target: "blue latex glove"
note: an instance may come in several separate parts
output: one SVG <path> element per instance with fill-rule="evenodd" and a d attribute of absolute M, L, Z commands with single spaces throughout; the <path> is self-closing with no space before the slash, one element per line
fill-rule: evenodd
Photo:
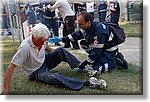
<path fill-rule="evenodd" d="M 54 37 L 48 39 L 48 42 L 51 43 L 56 43 L 62 41 L 62 39 L 56 36 L 52 36 Z"/>
<path fill-rule="evenodd" d="M 77 67 L 77 68 L 72 69 L 76 72 L 80 72 L 79 73 L 83 72 L 83 70 Z"/>

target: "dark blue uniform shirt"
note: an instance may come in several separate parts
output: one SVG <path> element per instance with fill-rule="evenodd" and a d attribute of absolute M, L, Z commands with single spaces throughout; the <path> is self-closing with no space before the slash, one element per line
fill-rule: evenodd
<path fill-rule="evenodd" d="M 55 17 L 55 12 L 56 11 L 50 12 L 48 8 L 46 8 L 44 13 L 43 11 L 43 16 L 50 17 Z M 54 5 L 54 2 L 50 1 L 52 2 L 41 2 L 40 5 L 40 9 L 42 10 L 44 4 L 46 7 L 48 7 L 46 6 L 50 4 L 51 6 Z"/>
<path fill-rule="evenodd" d="M 120 15 L 120 7 L 118 2 L 110 2 L 110 6 L 114 8 L 115 9 L 117 10 L 113 11 L 111 9 L 111 18 L 110 22 L 115 23 L 118 25 L 118 23 Z"/>
<path fill-rule="evenodd" d="M 89 54 L 88 57 L 91 61 L 96 61 L 100 56 L 103 50 L 104 52 L 106 48 L 107 49 L 108 49 L 114 46 L 116 46 L 116 44 L 114 44 L 112 39 L 110 39 L 111 37 L 110 38 L 111 33 L 108 27 L 109 26 L 104 25 L 103 23 L 93 22 L 92 21 L 91 27 L 83 32 L 84 31 L 80 30 L 69 35 L 63 38 L 62 39 L 63 42 L 66 42 L 71 40 L 72 41 L 83 39 L 80 43 L 82 48 Z"/>
<path fill-rule="evenodd" d="M 98 12 L 105 12 L 105 11 L 107 8 L 107 4 L 104 2 L 100 2 L 98 6 Z"/>
<path fill-rule="evenodd" d="M 28 4 L 27 3 L 27 8 L 28 8 L 27 12 L 27 16 L 28 18 L 29 24 L 36 24 L 36 18 L 37 20 L 36 14 L 32 5 Z"/>

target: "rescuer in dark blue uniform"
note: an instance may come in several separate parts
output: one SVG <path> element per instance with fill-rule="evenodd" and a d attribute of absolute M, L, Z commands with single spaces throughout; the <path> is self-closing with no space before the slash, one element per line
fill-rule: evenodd
<path fill-rule="evenodd" d="M 36 14 L 32 5 L 28 2 L 27 4 L 27 8 L 26 13 L 29 25 L 32 25 L 32 28 L 37 22 L 37 18 Z"/>
<path fill-rule="evenodd" d="M 108 71 L 116 67 L 117 65 L 122 67 L 126 69 L 128 68 L 128 64 L 124 57 L 121 53 L 118 53 L 118 47 L 115 40 L 113 39 L 113 35 L 107 25 L 105 25 L 102 23 L 94 22 L 92 21 L 92 17 L 90 13 L 84 13 L 84 12 L 80 14 L 78 18 L 78 27 L 82 30 L 80 30 L 69 35 L 63 38 L 62 37 L 62 42 L 73 41 L 79 40 L 82 39 L 80 43 L 82 48 L 88 53 L 88 58 L 84 61 L 81 64 L 79 68 L 79 70 L 80 70 L 84 69 L 87 64 L 92 65 L 93 70 L 92 74 L 95 75 L 96 73 L 100 73 Z"/>
<path fill-rule="evenodd" d="M 110 22 L 114 23 L 118 25 L 120 14 L 120 6 L 118 1 L 116 0 L 112 0 L 114 1 L 110 1 L 110 8 L 111 14 L 110 15 L 111 17 Z"/>
<path fill-rule="evenodd" d="M 52 6 L 55 2 L 53 0 L 49 2 L 43 1 L 41 1 L 40 6 L 43 8 L 39 8 L 44 12 L 41 12 L 41 15 L 43 15 L 42 20 L 39 20 L 43 22 L 42 23 L 46 25 L 51 32 L 51 28 L 54 34 L 54 36 L 59 36 L 58 32 L 58 28 L 57 19 L 55 15 L 55 11 L 51 12 L 49 10 L 47 7 L 47 5 L 51 4 Z M 55 43 L 55 45 L 61 45 L 59 43 Z"/>
<path fill-rule="evenodd" d="M 98 5 L 98 8 L 99 20 L 101 22 L 105 21 L 105 19 L 107 11 L 107 2 L 105 0 L 101 0 Z"/>
<path fill-rule="evenodd" d="M 2 28 L 1 35 L 12 35 L 11 30 L 10 32 L 9 21 L 9 16 L 6 10 L 6 7 L 3 3 L 2 8 Z M 6 31 L 6 32 L 5 33 L 5 31 Z M 8 34 L 5 34 L 6 33 Z"/>

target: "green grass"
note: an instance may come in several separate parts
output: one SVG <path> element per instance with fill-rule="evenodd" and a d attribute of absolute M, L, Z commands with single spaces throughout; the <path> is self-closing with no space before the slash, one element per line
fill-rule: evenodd
<path fill-rule="evenodd" d="M 119 26 L 122 27 L 124 30 L 128 38 L 129 37 L 143 37 L 143 30 L 142 32 L 143 26 L 140 24 L 123 24 Z"/>
<path fill-rule="evenodd" d="M 128 70 L 125 70 L 118 68 L 115 69 L 110 72 L 101 74 L 102 75 L 98 75 L 95 77 L 99 79 L 102 78 L 107 81 L 107 83 L 108 85 L 106 90 L 92 89 L 88 87 L 84 87 L 82 90 L 78 91 L 72 91 L 66 88 L 47 84 L 34 81 L 33 82 L 28 80 L 28 79 L 19 68 L 15 70 L 11 84 L 11 87 L 10 94 L 44 94 L 57 95 L 55 94 L 64 95 L 86 95 L 138 95 L 142 94 L 142 88 L 143 90 L 142 83 L 142 70 L 137 70 L 136 66 L 130 66 Z M 64 64 L 59 65 L 56 69 L 53 70 L 53 72 L 59 71 L 63 74 L 71 77 L 83 80 L 88 80 L 89 78 L 86 73 L 77 73 L 71 70 L 68 65 L 63 63 Z"/>
<path fill-rule="evenodd" d="M 2 64 L 3 68 L 6 69 L 8 64 L 10 63 L 11 59 L 17 50 L 19 45 L 18 41 L 19 42 L 16 38 L 15 41 L 17 43 L 13 44 L 13 41 L 11 36 L 4 36 L 2 37 L 1 38 L 2 41 L 1 42 L 3 48 L 2 55 L 2 59 L 3 63 Z"/>
<path fill-rule="evenodd" d="M 26 75 L 23 72 L 21 68 L 22 67 L 17 67 L 14 71 L 11 83 L 10 90 L 10 94 L 24 94 L 24 95 L 28 94 L 51 95 L 98 95 L 142 95 L 143 93 L 143 69 L 138 66 L 133 65 L 129 65 L 129 69 L 128 70 L 124 70 L 124 69 L 118 67 L 109 72 L 101 74 L 95 77 L 99 79 L 102 78 L 107 81 L 108 86 L 106 90 L 92 89 L 88 87 L 85 87 L 79 91 L 72 91 L 66 88 L 52 85 L 50 85 L 43 83 L 34 81 L 30 81 Z M 14 47 L 10 37 L 2 37 L 3 54 L 3 58 L 2 63 L 4 71 L 5 70 L 10 62 L 12 57 L 17 50 L 19 43 L 15 43 L 15 49 Z M 64 63 L 62 63 L 54 69 L 53 68 L 52 72 L 56 72 L 58 71 L 65 75 L 82 80 L 88 80 L 89 78 L 87 74 L 85 73 L 77 73 L 72 70 L 69 66 L 68 64 L 63 62 Z M 129 37 L 130 36 L 136 35 L 137 37 L 141 37 L 139 27 L 139 25 L 128 24 L 126 25 L 121 25 L 125 30 Z M 71 51 L 78 59 L 83 60 L 87 57 L 87 55 L 76 51 Z M 18 42 L 18 40 L 16 40 L 14 41 Z"/>

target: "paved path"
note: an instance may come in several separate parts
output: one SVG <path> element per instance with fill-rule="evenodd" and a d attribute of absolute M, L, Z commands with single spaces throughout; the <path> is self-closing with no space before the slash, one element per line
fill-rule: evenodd
<path fill-rule="evenodd" d="M 142 47 L 143 49 L 143 43 L 142 38 L 132 37 L 128 37 L 124 43 L 119 46 L 120 47 L 120 51 L 122 52 L 129 63 L 139 65 L 137 66 L 142 66 L 142 58 L 143 52 Z"/>

